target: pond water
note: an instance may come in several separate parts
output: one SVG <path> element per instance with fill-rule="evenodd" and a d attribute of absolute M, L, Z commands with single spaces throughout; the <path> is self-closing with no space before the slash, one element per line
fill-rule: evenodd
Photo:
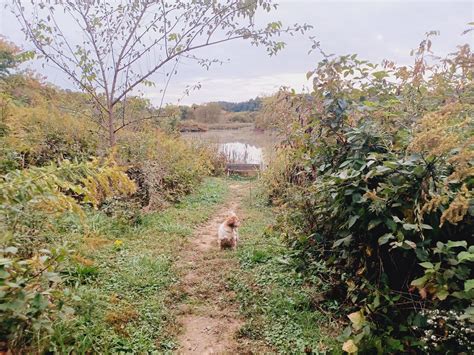
<path fill-rule="evenodd" d="M 219 152 L 224 154 L 227 158 L 228 162 L 235 163 L 258 164 L 263 164 L 263 152 L 262 148 L 250 144 L 238 142 L 229 142 L 227 143 L 220 143 L 218 148 Z"/>
<path fill-rule="evenodd" d="M 204 132 L 195 132 L 183 133 L 182 136 L 186 139 L 215 145 L 219 151 L 226 155 L 230 162 L 254 164 L 268 164 L 272 159 L 272 157 L 275 152 L 275 145 L 278 141 L 277 136 L 267 132 L 259 132 L 250 127 L 234 130 L 211 130 Z"/>

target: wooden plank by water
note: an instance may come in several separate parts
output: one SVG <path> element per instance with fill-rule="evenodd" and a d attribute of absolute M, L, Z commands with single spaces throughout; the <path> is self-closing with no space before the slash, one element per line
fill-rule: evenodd
<path fill-rule="evenodd" d="M 235 163 L 228 163 L 226 166 L 226 170 L 228 174 L 247 175 L 245 176 L 257 175 L 261 169 L 261 164 L 255 164 Z"/>

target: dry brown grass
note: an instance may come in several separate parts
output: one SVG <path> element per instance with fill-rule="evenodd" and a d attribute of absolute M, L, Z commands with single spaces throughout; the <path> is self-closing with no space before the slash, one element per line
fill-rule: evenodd
<path fill-rule="evenodd" d="M 86 250 L 90 249 L 95 251 L 101 248 L 106 245 L 112 244 L 114 242 L 110 240 L 99 236 L 86 236 L 84 239 L 84 249 Z"/>
<path fill-rule="evenodd" d="M 210 130 L 238 130 L 243 128 L 252 127 L 253 127 L 253 123 L 217 123 L 215 124 L 208 124 L 209 131 Z"/>
<path fill-rule="evenodd" d="M 132 305 L 126 303 L 112 310 L 108 311 L 105 317 L 105 321 L 109 324 L 119 333 L 125 335 L 123 336 L 128 336 L 128 333 L 126 329 L 127 324 L 136 320 L 139 318 L 138 312 L 132 308 Z"/>
<path fill-rule="evenodd" d="M 73 260 L 83 265 L 88 266 L 92 266 L 94 263 L 94 261 L 86 258 L 81 255 L 78 254 L 73 256 Z"/>

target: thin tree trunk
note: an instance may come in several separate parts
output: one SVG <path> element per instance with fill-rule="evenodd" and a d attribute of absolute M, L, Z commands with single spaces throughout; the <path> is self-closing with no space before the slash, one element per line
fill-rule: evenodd
<path fill-rule="evenodd" d="M 116 145 L 116 139 L 114 125 L 114 116 L 113 109 L 111 108 L 108 113 L 108 122 L 107 126 L 109 133 L 109 147 L 112 148 Z"/>

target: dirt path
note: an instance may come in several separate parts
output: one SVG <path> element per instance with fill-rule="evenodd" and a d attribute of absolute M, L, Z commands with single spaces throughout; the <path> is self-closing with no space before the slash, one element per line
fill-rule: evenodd
<path fill-rule="evenodd" d="M 191 242 L 182 250 L 178 264 L 179 272 L 182 277 L 178 285 L 178 290 L 184 297 L 183 304 L 179 305 L 178 320 L 178 326 L 181 330 L 178 339 L 179 345 L 178 354 L 212 354 L 237 353 L 239 345 L 235 337 L 236 333 L 244 323 L 238 313 L 238 307 L 234 294 L 227 286 L 227 277 L 234 269 L 239 267 L 233 251 L 219 251 L 217 244 L 217 230 L 219 226 L 231 210 L 239 215 L 241 199 L 248 193 L 248 183 L 231 183 L 230 188 L 230 197 L 216 212 L 214 216 L 205 224 L 198 227 Z"/>

